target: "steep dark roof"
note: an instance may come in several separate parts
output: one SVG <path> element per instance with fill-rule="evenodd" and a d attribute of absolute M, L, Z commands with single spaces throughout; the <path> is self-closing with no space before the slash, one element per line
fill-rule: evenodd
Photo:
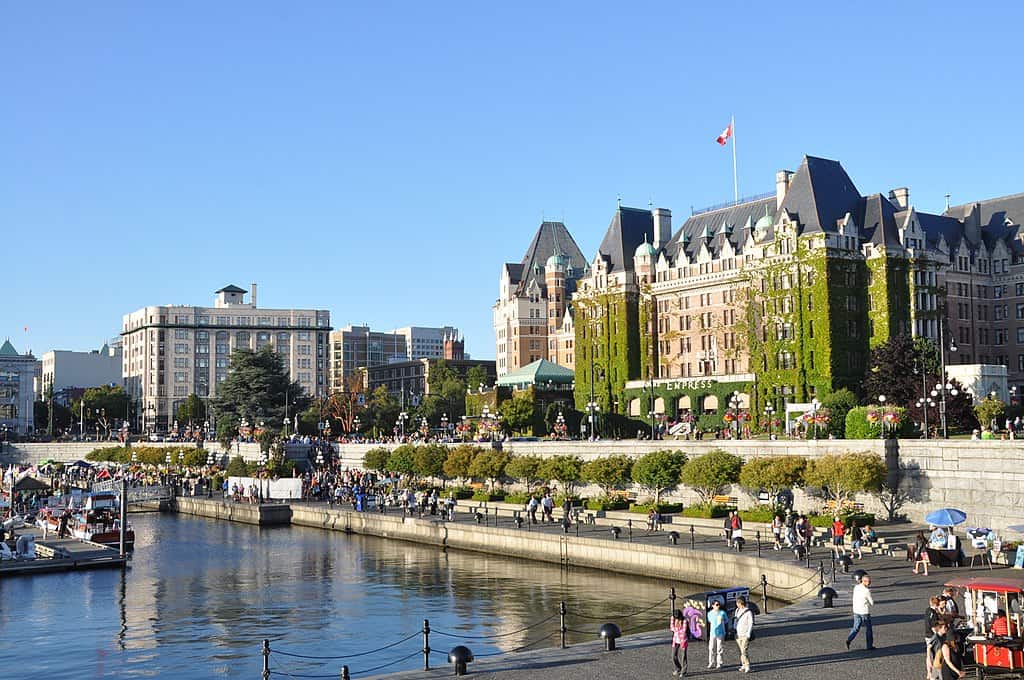
<path fill-rule="evenodd" d="M 653 216 L 651 211 L 620 206 L 616 211 L 598 249 L 600 255 L 606 258 L 609 264 L 609 272 L 622 271 L 633 271 L 633 258 L 637 247 L 645 241 L 653 243 Z"/>
<path fill-rule="evenodd" d="M 1007 217 L 1012 224 L 1019 225 L 1024 223 L 1024 193 L 984 200 L 951 207 L 945 211 L 942 215 L 962 220 L 968 215 L 974 206 L 978 206 L 980 210 L 980 222 L 982 226 L 1004 226 Z"/>
<path fill-rule="evenodd" d="M 517 265 L 509 263 L 505 266 L 518 267 L 518 273 L 510 269 L 510 274 L 517 273 L 517 277 L 512 280 L 519 282 L 519 291 L 524 290 L 534 279 L 541 290 L 545 290 L 545 266 L 549 258 L 557 252 L 568 259 L 572 273 L 566 279 L 577 279 L 588 263 L 582 252 L 563 223 L 544 221 L 539 227 L 521 262 Z"/>
<path fill-rule="evenodd" d="M 864 240 L 879 245 L 899 247 L 901 243 L 899 236 L 899 227 L 896 217 L 896 209 L 888 199 L 877 193 L 863 198 L 858 205 L 857 211 L 852 213 L 854 220 L 860 227 Z"/>
<path fill-rule="evenodd" d="M 505 263 L 503 267 L 508 271 L 510 282 L 514 285 L 519 283 L 521 279 L 523 270 L 523 265 L 518 263 Z"/>
<path fill-rule="evenodd" d="M 793 176 L 780 209 L 795 214 L 801 227 L 800 233 L 835 232 L 837 223 L 847 212 L 855 213 L 861 196 L 848 175 L 839 162 L 806 155 L 799 168 Z"/>
<path fill-rule="evenodd" d="M 670 262 L 675 263 L 680 253 L 685 250 L 691 257 L 699 251 L 705 232 L 711 234 L 713 238 L 708 241 L 708 247 L 714 256 L 719 252 L 727 237 L 734 248 L 738 251 L 748 232 L 747 225 L 756 225 L 757 221 L 766 215 L 774 217 L 776 213 L 776 198 L 772 196 L 714 210 L 691 216 L 674 235 L 665 246 L 665 252 Z M 723 226 L 732 226 L 731 233 L 723 234 Z"/>
<path fill-rule="evenodd" d="M 241 288 L 234 285 L 229 285 L 219 290 L 215 291 L 215 293 L 220 293 L 224 292 L 231 293 L 246 293 L 247 291 Z"/>
<path fill-rule="evenodd" d="M 0 356 L 20 356 L 18 352 L 10 342 L 8 338 L 0 347 Z"/>
<path fill-rule="evenodd" d="M 925 232 L 928 243 L 934 245 L 938 243 L 940 236 L 944 238 L 949 249 L 957 248 L 964 235 L 963 225 L 957 219 L 943 215 L 938 215 L 927 213 L 917 212 L 918 223 Z"/>

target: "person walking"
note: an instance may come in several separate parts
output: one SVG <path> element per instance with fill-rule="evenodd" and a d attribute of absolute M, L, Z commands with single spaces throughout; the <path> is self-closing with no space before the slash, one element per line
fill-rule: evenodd
<path fill-rule="evenodd" d="M 863 560 L 863 553 L 862 549 L 863 545 L 864 532 L 858 524 L 857 520 L 853 519 L 850 524 L 849 531 L 852 540 L 851 547 L 851 552 L 852 556 L 859 560 Z"/>
<path fill-rule="evenodd" d="M 745 597 L 739 596 L 736 600 L 736 606 L 734 622 L 734 627 L 740 658 L 740 666 L 739 671 L 746 673 L 750 671 L 750 663 L 748 655 L 748 649 L 750 640 L 752 636 L 754 621 L 753 611 L 749 608 Z"/>
<path fill-rule="evenodd" d="M 689 623 L 685 618 L 681 610 L 677 609 L 673 613 L 670 622 L 670 629 L 673 635 L 672 644 L 672 658 L 675 669 L 672 676 L 678 677 L 686 675 L 688 664 Z M 679 660 L 679 651 L 682 650 L 682 664 Z"/>
<path fill-rule="evenodd" d="M 781 515 L 776 514 L 773 519 L 771 528 L 774 541 L 774 550 L 779 551 L 781 548 L 781 536 L 783 528 L 783 521 Z"/>
<path fill-rule="evenodd" d="M 839 516 L 835 516 L 832 526 L 833 550 L 837 557 L 845 554 L 845 538 L 846 528 Z"/>
<path fill-rule="evenodd" d="M 853 625 L 845 641 L 847 651 L 862 627 L 865 629 L 866 645 L 866 650 L 874 650 L 872 625 L 870 611 L 874 603 L 870 589 L 871 579 L 869 575 L 864 575 L 859 583 L 854 587 L 852 599 Z"/>
<path fill-rule="evenodd" d="M 546 493 L 541 502 L 542 514 L 542 521 L 552 523 L 554 522 L 553 517 L 554 501 L 550 493 Z"/>
<path fill-rule="evenodd" d="M 730 511 L 723 521 L 723 533 L 726 545 L 731 548 L 732 546 L 732 527 L 733 511 Z"/>
<path fill-rule="evenodd" d="M 727 616 L 720 601 L 716 600 L 711 603 L 711 611 L 707 613 L 708 631 L 708 668 L 721 668 L 723 660 L 723 645 L 726 634 Z"/>
<path fill-rule="evenodd" d="M 537 524 L 537 518 L 536 514 L 539 506 L 540 505 L 536 497 L 531 495 L 531 496 L 527 504 L 527 509 L 530 519 L 530 524 Z"/>

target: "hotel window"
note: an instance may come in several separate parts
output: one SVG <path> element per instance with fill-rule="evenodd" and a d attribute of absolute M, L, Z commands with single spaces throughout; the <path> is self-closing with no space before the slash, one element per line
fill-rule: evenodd
<path fill-rule="evenodd" d="M 186 329 L 175 329 L 175 339 L 189 339 L 189 331 Z"/>
<path fill-rule="evenodd" d="M 177 383 L 188 382 L 188 372 L 174 372 L 174 381 Z"/>
<path fill-rule="evenodd" d="M 174 360 L 174 368 L 187 368 L 189 363 L 187 358 L 183 357 L 176 357 Z"/>
<path fill-rule="evenodd" d="M 196 358 L 195 364 L 197 368 L 209 368 L 209 358 Z"/>
<path fill-rule="evenodd" d="M 210 317 L 207 315 L 202 315 L 198 317 L 198 321 L 199 325 L 209 325 L 210 321 Z"/>
<path fill-rule="evenodd" d="M 189 353 L 189 345 L 186 343 L 175 343 L 175 353 Z"/>
<path fill-rule="evenodd" d="M 230 325 L 231 321 L 229 316 L 216 316 L 216 324 L 220 326 L 225 326 Z"/>

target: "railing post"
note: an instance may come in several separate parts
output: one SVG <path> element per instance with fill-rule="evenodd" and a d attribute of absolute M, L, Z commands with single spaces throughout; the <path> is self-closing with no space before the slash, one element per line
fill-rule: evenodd
<path fill-rule="evenodd" d="M 761 557 L 761 539 L 760 532 L 758 529 L 755 534 L 757 549 L 757 553 L 758 557 Z"/>
<path fill-rule="evenodd" d="M 762 612 L 766 614 L 768 613 L 768 595 L 767 591 L 768 585 L 766 574 L 762 574 L 761 577 L 762 601 Z"/>
<path fill-rule="evenodd" d="M 631 542 L 632 540 L 632 520 L 628 518 L 627 522 L 628 534 L 628 541 Z"/>
<path fill-rule="evenodd" d="M 819 579 L 819 587 L 823 588 L 825 584 L 824 569 L 823 561 L 819 561 L 818 573 Z"/>
<path fill-rule="evenodd" d="M 349 667 L 347 665 L 343 665 L 341 673 L 341 680 L 351 680 L 349 671 Z"/>
<path fill-rule="evenodd" d="M 670 587 L 670 593 L 669 597 L 670 603 L 670 614 L 674 616 L 676 601 L 676 591 L 674 587 Z"/>
<path fill-rule="evenodd" d="M 690 548 L 695 550 L 695 530 L 694 525 L 691 524 L 689 529 L 690 537 Z"/>
<path fill-rule="evenodd" d="M 811 552 L 809 547 L 805 546 L 805 552 L 806 568 L 811 568 Z"/>
<path fill-rule="evenodd" d="M 560 623 L 560 648 L 565 649 L 567 645 L 566 636 L 567 631 L 566 620 L 567 609 L 565 601 L 561 601 L 559 605 Z"/>
<path fill-rule="evenodd" d="M 262 643 L 262 654 L 263 658 L 262 665 L 262 680 L 269 680 L 270 676 L 269 662 L 270 652 L 269 639 L 264 639 Z"/>
<path fill-rule="evenodd" d="M 835 553 L 833 552 L 831 560 L 832 573 L 831 580 L 832 584 L 836 582 L 836 560 Z"/>
<path fill-rule="evenodd" d="M 430 670 L 429 665 L 429 659 L 430 651 L 429 640 L 430 628 L 428 619 L 423 619 L 423 647 L 424 671 Z"/>

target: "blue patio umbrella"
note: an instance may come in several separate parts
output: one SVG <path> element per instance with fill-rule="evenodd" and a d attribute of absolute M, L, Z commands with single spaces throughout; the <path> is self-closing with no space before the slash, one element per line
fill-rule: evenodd
<path fill-rule="evenodd" d="M 967 514 L 960 510 L 951 508 L 943 508 L 931 512 L 925 517 L 925 521 L 931 525 L 942 526 L 953 526 L 966 522 Z"/>

